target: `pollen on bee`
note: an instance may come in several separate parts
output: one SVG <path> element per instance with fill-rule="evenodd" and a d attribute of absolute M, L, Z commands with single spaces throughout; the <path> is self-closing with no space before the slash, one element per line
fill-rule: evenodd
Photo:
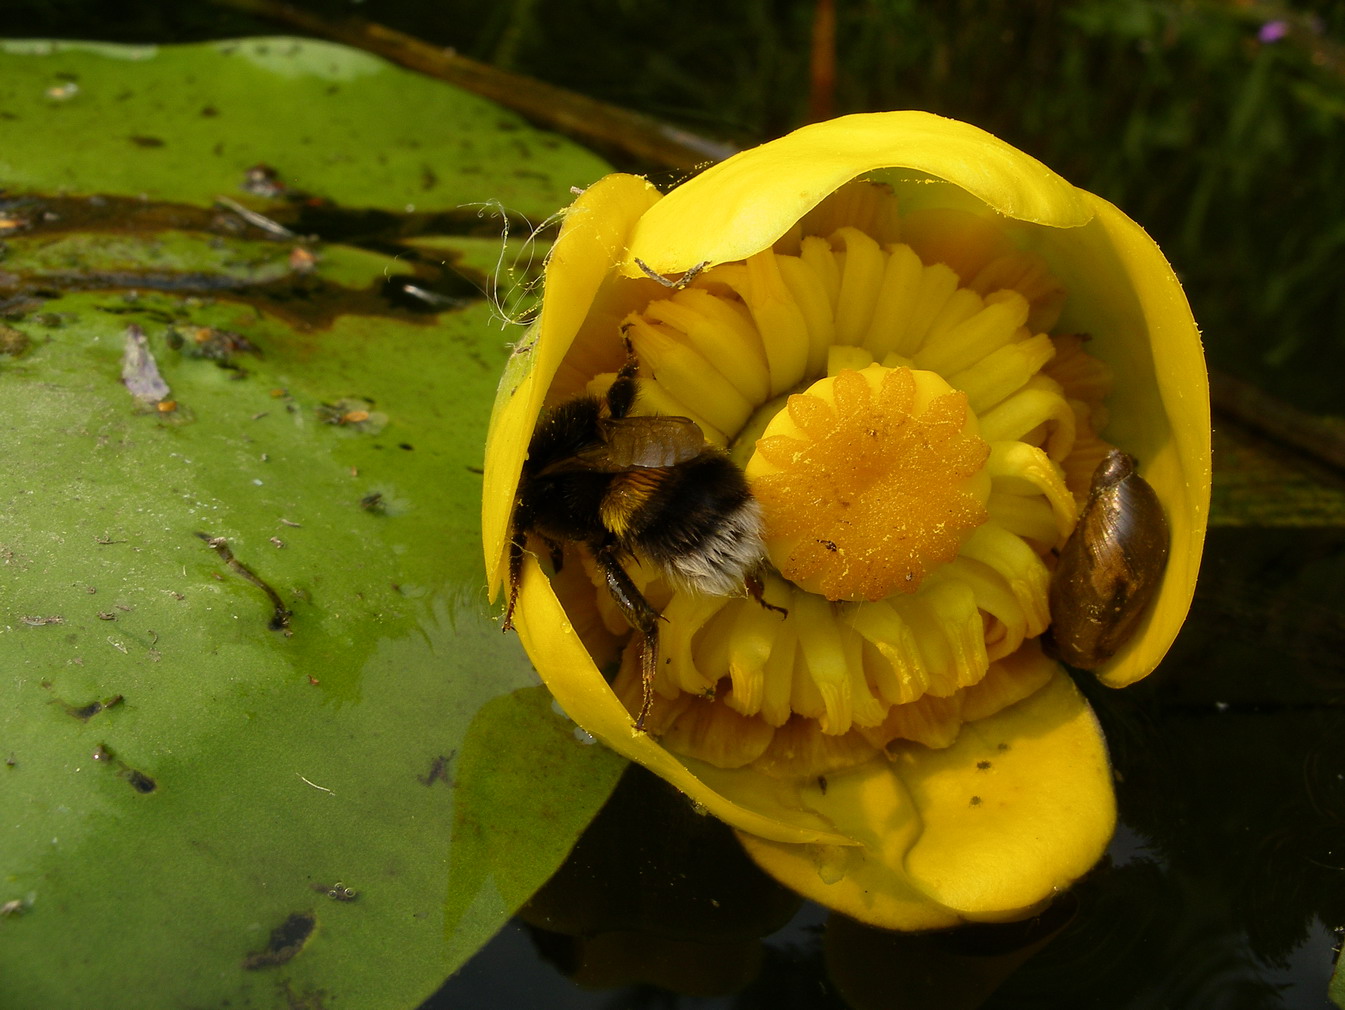
<path fill-rule="evenodd" d="M 619 537 L 629 532 L 632 520 L 639 510 L 653 498 L 666 477 L 665 471 L 659 468 L 645 468 L 626 471 L 614 476 L 602 502 L 601 516 L 604 526 Z"/>

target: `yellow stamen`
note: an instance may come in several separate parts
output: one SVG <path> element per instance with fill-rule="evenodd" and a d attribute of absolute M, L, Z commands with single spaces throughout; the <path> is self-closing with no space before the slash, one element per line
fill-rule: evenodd
<path fill-rule="evenodd" d="M 874 297 L 874 306 L 868 333 L 863 343 L 871 349 L 876 357 L 881 357 L 892 351 L 901 343 L 909 325 L 911 308 L 925 278 L 926 269 L 912 249 L 905 245 L 894 245 L 890 249 L 880 288 Z"/>
<path fill-rule="evenodd" d="M 879 290 L 885 268 L 885 255 L 873 238 L 853 227 L 840 229 L 833 237 L 833 242 L 844 247 L 844 255 L 836 257 L 843 266 L 835 324 L 837 344 L 845 345 L 859 345 L 867 333 L 874 305 L 873 293 Z"/>
<path fill-rule="evenodd" d="M 713 426 L 722 431 L 737 431 L 752 413 L 754 406 L 732 381 L 719 371 L 701 354 L 673 331 L 637 315 L 627 322 L 626 331 L 646 374 L 653 374 L 671 395 L 698 408 Z"/>
<path fill-rule="evenodd" d="M 804 311 L 782 276 L 781 258 L 766 250 L 741 263 L 724 264 L 708 272 L 704 282 L 724 284 L 741 299 L 751 315 L 758 332 L 771 334 L 771 339 L 762 346 L 767 359 L 771 396 L 777 396 L 795 384 L 807 373 L 810 354 L 810 328 Z M 830 318 L 824 296 L 819 292 L 822 317 Z"/>
<path fill-rule="evenodd" d="M 664 715 L 665 723 L 659 727 L 664 744 L 682 753 L 693 754 L 720 768 L 740 767 L 757 759 L 766 751 L 775 733 L 774 729 L 759 720 L 743 716 L 710 698 L 682 696 L 675 704 L 670 717 Z"/>
<path fill-rule="evenodd" d="M 984 300 L 968 289 L 959 289 L 938 321 L 947 320 L 947 328 L 935 333 L 937 340 L 930 339 L 914 357 L 919 366 L 948 376 L 978 363 L 1013 339 L 1026 321 L 1028 310 L 1027 302 L 1015 292 L 1008 291 L 998 292 Z M 966 318 L 953 320 L 957 317 L 946 314 L 953 307 Z"/>
<path fill-rule="evenodd" d="M 1035 336 L 1000 347 L 972 366 L 949 376 L 950 383 L 967 394 L 971 408 L 979 414 L 1004 400 L 1025 385 L 1054 354 L 1054 345 L 1045 334 Z"/>
<path fill-rule="evenodd" d="M 1056 520 L 1058 538 L 1045 540 L 1048 546 L 1062 544 L 1072 530 L 1077 518 L 1076 504 L 1065 483 L 1063 473 L 1043 450 L 1017 441 L 993 442 L 986 467 L 994 482 L 994 492 L 1005 495 L 1042 496 L 1052 509 Z"/>
<path fill-rule="evenodd" d="M 782 280 L 798 306 L 808 330 L 809 342 L 806 374 L 815 375 L 824 365 L 828 348 L 834 340 L 834 317 L 829 292 L 822 277 L 800 257 L 782 255 L 777 259 Z"/>
<path fill-rule="evenodd" d="M 735 386 L 749 401 L 760 402 L 770 394 L 766 354 L 757 329 L 747 311 L 740 303 L 717 297 L 702 289 L 693 288 L 678 292 L 669 298 L 654 301 L 637 317 L 662 325 L 677 338 L 696 350 Z"/>
<path fill-rule="evenodd" d="M 1059 383 L 1043 375 L 1035 375 L 1014 394 L 1006 398 L 987 411 L 978 413 L 982 435 L 987 441 L 1006 440 L 1020 440 L 1041 446 L 1050 458 L 1058 462 L 1066 457 L 1073 448 L 1076 435 L 1075 414 L 1065 399 Z"/>

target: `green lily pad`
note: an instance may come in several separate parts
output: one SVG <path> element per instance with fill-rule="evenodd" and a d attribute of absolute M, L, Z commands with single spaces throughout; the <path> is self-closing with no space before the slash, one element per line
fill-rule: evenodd
<path fill-rule="evenodd" d="M 0 47 L 0 160 L 15 229 L 0 267 L 0 405 L 0 858 L 0 1004 L 27 1007 L 413 1007 L 485 941 L 558 864 L 613 787 L 622 764 L 557 714 L 484 592 L 479 535 L 480 458 L 489 406 L 509 352 L 494 303 L 476 293 L 500 260 L 501 240 L 453 232 L 425 240 L 435 255 L 331 242 L 297 242 L 207 206 L 254 161 L 278 165 L 337 213 L 352 206 L 403 208 L 427 157 L 439 182 L 416 201 L 501 202 L 531 215 L 566 203 L 568 188 L 602 174 L 596 160 L 471 97 L 337 46 L 284 39 L 156 49 L 30 44 Z M 456 277 L 453 297 L 405 302 L 385 285 L 397 273 L 430 287 Z M 520 176 L 501 153 L 524 146 L 535 152 L 534 175 Z M 284 194 L 249 205 L 278 220 L 297 205 Z M 415 121 L 388 115 L 391 94 L 405 99 Z M 71 98 L 49 94 L 65 80 L 80 85 Z M 162 146 L 126 143 L 152 129 Z"/>
<path fill-rule="evenodd" d="M 594 156 L 556 137 L 531 130 L 517 116 L 490 103 L 357 50 L 313 40 L 270 38 L 175 46 L 127 46 L 107 44 L 15 41 L 0 44 L 5 69 L 0 85 L 0 176 L 7 188 L 83 194 L 114 194 L 207 204 L 219 194 L 238 194 L 250 166 L 271 165 L 287 188 L 351 207 L 381 208 L 399 213 L 497 202 L 517 213 L 542 218 L 569 202 L 567 187 L 588 185 L 604 172 Z"/>

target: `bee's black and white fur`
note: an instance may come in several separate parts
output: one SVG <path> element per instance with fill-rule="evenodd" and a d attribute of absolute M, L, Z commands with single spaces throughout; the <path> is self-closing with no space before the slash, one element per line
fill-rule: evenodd
<path fill-rule="evenodd" d="M 635 728 L 642 729 L 652 703 L 652 684 L 657 663 L 659 614 L 637 589 L 621 562 L 635 558 L 661 571 L 676 588 L 722 597 L 742 592 L 746 586 L 760 599 L 754 574 L 765 558 L 761 513 L 741 470 L 722 452 L 707 443 L 697 424 L 684 417 L 631 416 L 637 392 L 638 362 L 628 345 L 628 359 L 604 397 L 582 396 L 554 406 L 541 417 L 530 442 L 515 505 L 509 559 L 509 596 L 504 626 L 511 629 L 528 537 L 536 533 L 559 558 L 562 543 L 579 543 L 590 551 L 617 606 L 630 625 L 642 635 L 641 662 L 644 694 Z"/>

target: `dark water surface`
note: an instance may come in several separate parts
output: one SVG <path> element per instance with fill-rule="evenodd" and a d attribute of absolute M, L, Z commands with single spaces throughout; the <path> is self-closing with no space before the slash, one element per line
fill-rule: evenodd
<path fill-rule="evenodd" d="M 502 1006 L 550 1008 L 845 1008 L 1127 1008 L 1131 1010 L 1327 1010 L 1327 984 L 1345 920 L 1345 643 L 1341 601 L 1345 599 L 1345 530 L 1213 530 L 1191 618 L 1161 670 L 1139 685 L 1116 693 L 1079 678 L 1105 727 L 1113 757 L 1122 822 L 1105 862 L 1035 923 L 908 938 L 842 923 L 808 903 L 752 952 L 760 967 L 734 993 L 680 996 L 668 987 L 627 983 L 586 990 L 564 977 L 581 958 L 579 942 L 514 920 L 421 1010 L 466 1010 Z M 561 871 L 582 882 L 626 868 L 611 885 L 647 916 L 650 933 L 681 933 L 683 923 L 664 901 L 678 907 L 678 889 L 721 894 L 726 883 L 702 876 L 706 863 L 729 861 L 726 877 L 746 881 L 751 875 L 709 831 L 687 842 L 685 806 L 647 774 L 629 776 L 598 824 L 621 821 L 603 841 L 577 850 L 591 865 Z M 613 895 L 598 886 L 558 897 L 607 907 Z M 705 920 L 711 932 L 740 914 L 725 901 L 722 916 Z M 703 947 L 702 966 L 726 954 L 723 943 Z M 638 917 L 617 904 L 611 914 L 625 924 Z M 692 992 L 699 979 L 689 971 L 681 975 Z M 739 916 L 734 922 L 752 936 L 752 924 Z M 764 905 L 763 891 L 742 901 Z"/>

